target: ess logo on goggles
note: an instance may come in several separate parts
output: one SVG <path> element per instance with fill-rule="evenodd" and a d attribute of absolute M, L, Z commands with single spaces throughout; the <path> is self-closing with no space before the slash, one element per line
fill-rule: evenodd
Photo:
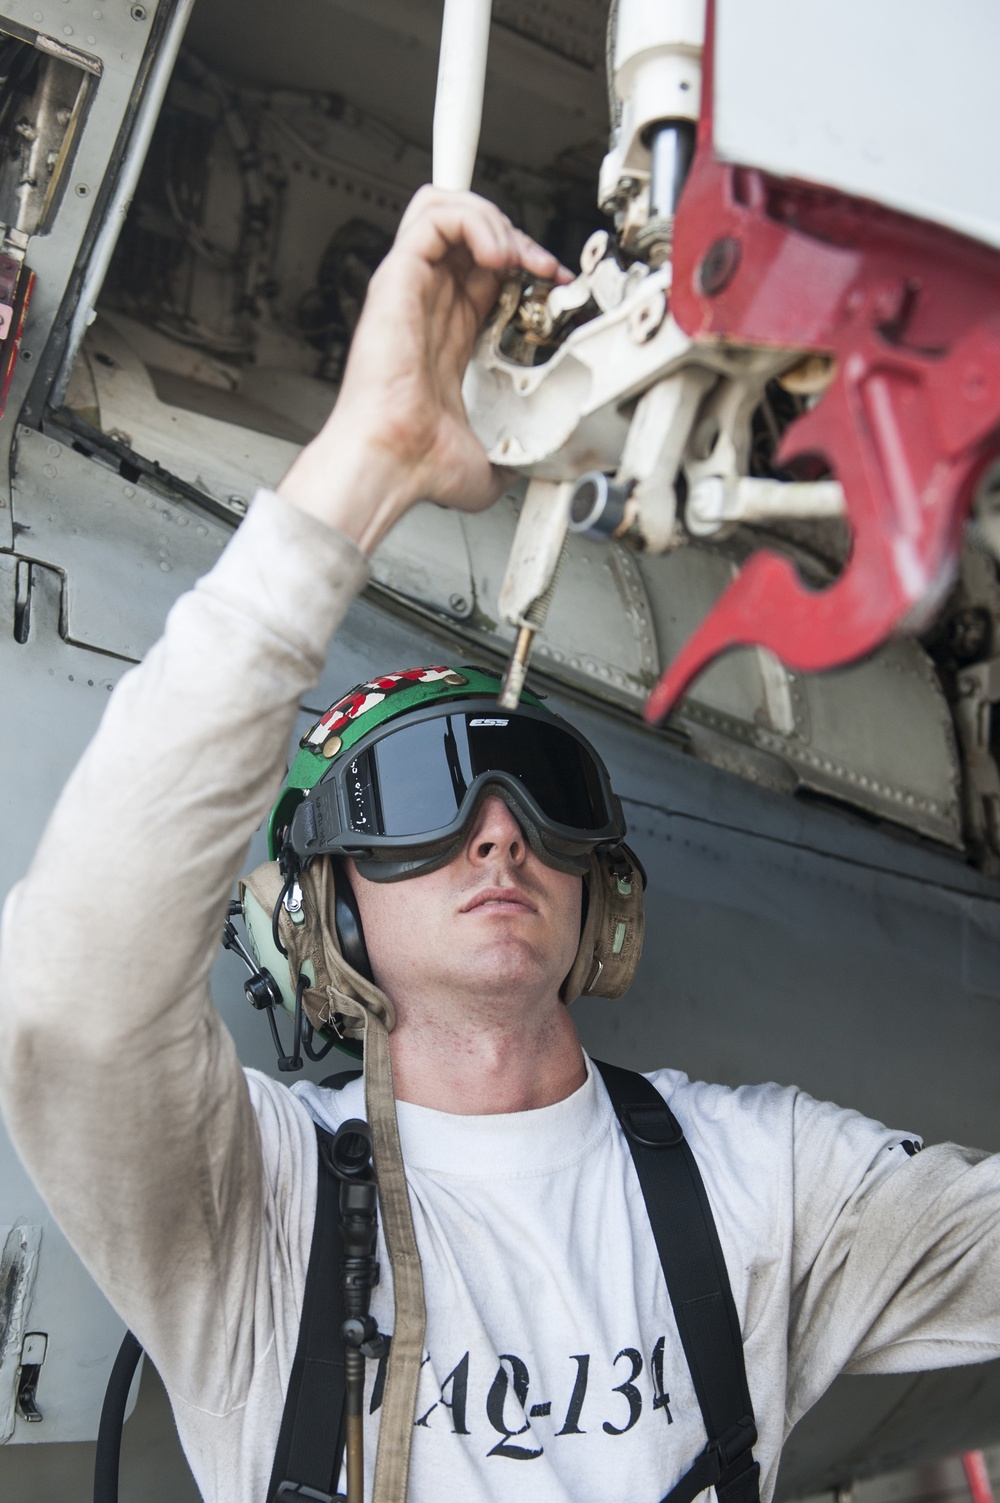
<path fill-rule="evenodd" d="M 453 702 L 432 706 L 373 731 L 342 755 L 294 812 L 288 841 L 302 861 L 323 853 L 378 857 L 379 852 L 427 853 L 454 844 L 487 789 L 493 787 L 518 809 L 532 845 L 575 868 L 581 858 L 600 845 L 619 842 L 626 832 L 620 805 L 612 790 L 606 768 L 583 737 L 545 712 L 525 706 L 502 719 L 496 715 L 496 700 L 464 700 L 460 710 Z"/>

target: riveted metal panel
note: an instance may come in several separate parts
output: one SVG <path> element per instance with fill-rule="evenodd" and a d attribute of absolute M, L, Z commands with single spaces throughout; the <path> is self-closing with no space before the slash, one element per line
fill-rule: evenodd
<path fill-rule="evenodd" d="M 65 576 L 64 632 L 72 641 L 126 658 L 139 659 L 159 635 L 172 601 L 213 565 L 232 530 L 187 503 L 170 499 L 77 452 L 69 445 L 22 426 L 19 430 L 13 486 L 13 505 L 20 552 L 62 571 Z"/>

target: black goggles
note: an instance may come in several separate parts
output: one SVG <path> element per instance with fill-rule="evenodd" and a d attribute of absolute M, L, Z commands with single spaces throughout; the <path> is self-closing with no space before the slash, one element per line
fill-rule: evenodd
<path fill-rule="evenodd" d="M 618 843 L 625 835 L 625 821 L 605 767 L 587 741 L 570 726 L 530 707 L 503 713 L 491 697 L 478 700 L 446 701 L 372 731 L 342 756 L 296 809 L 286 838 L 301 862 L 323 853 L 354 857 L 362 874 L 374 880 L 395 880 L 445 864 L 461 846 L 463 833 L 486 794 L 494 791 L 509 804 L 535 853 L 549 865 L 571 872 L 586 872 L 594 848 Z"/>

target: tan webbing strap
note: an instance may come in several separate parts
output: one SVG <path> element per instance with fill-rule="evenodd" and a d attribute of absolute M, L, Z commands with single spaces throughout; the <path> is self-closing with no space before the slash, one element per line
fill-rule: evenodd
<path fill-rule="evenodd" d="M 368 1013 L 365 1032 L 364 1071 L 367 1114 L 373 1137 L 375 1165 L 385 1234 L 393 1275 L 395 1316 L 380 1423 L 372 1503 L 405 1503 L 418 1383 L 422 1362 L 426 1320 L 421 1262 L 417 1248 L 399 1138 L 394 1096 L 388 1031 L 381 1020 Z"/>

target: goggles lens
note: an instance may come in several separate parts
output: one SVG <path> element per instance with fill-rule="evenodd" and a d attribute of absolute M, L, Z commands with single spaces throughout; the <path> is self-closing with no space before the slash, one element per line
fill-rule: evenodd
<path fill-rule="evenodd" d="M 348 763 L 344 777 L 352 829 L 359 834 L 399 838 L 429 835 L 450 825 L 456 819 L 470 785 L 485 773 L 503 773 L 521 783 L 547 821 L 584 833 L 604 831 L 616 818 L 595 760 L 580 741 L 557 726 L 525 717 L 452 714 L 410 724 L 391 731 Z"/>

